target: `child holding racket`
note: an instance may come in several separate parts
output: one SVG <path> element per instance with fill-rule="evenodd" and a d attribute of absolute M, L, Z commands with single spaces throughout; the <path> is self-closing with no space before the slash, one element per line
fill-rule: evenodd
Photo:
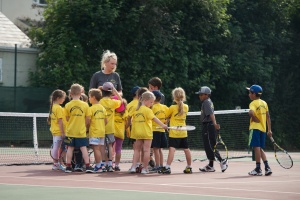
<path fill-rule="evenodd" d="M 65 105 L 65 113 L 68 124 L 66 130 L 66 137 L 64 141 L 68 145 L 67 156 L 67 166 L 65 172 L 68 173 L 72 172 L 71 162 L 73 154 L 74 148 L 79 147 L 82 153 L 83 158 L 86 166 L 86 172 L 93 172 L 93 168 L 90 166 L 88 153 L 87 149 L 88 141 L 86 137 L 87 127 L 87 123 L 90 119 L 91 115 L 89 111 L 89 107 L 87 103 L 80 100 L 81 93 L 82 89 L 82 86 L 78 84 L 73 84 L 71 87 L 70 93 L 72 100 Z"/>
<path fill-rule="evenodd" d="M 253 85 L 249 88 L 245 88 L 249 91 L 249 97 L 252 101 L 249 106 L 250 125 L 249 128 L 250 132 L 249 137 L 249 146 L 254 148 L 256 164 L 256 168 L 248 173 L 250 175 L 257 176 L 261 176 L 262 172 L 260 164 L 260 160 L 262 159 L 264 163 L 265 167 L 265 175 L 268 176 L 272 174 L 272 172 L 267 160 L 266 155 L 264 152 L 263 148 L 265 148 L 266 132 L 268 127 L 267 135 L 270 137 L 272 136 L 271 126 L 271 122 L 269 113 L 268 104 L 260 98 L 263 91 L 261 86 L 257 85 Z"/>
<path fill-rule="evenodd" d="M 115 141 L 114 135 L 115 131 L 114 121 L 115 111 L 121 104 L 121 99 L 122 99 L 120 95 L 111 82 L 105 82 L 102 86 L 98 87 L 102 90 L 103 97 L 100 101 L 100 104 L 106 109 L 107 115 L 107 123 L 105 127 L 105 137 L 106 143 L 104 144 L 108 146 L 108 152 L 106 155 L 104 152 L 105 152 L 105 148 L 106 147 L 102 148 L 102 155 L 103 153 L 102 158 L 104 159 L 105 157 L 106 167 L 101 171 L 105 172 L 106 171 L 111 172 L 115 171 L 113 170 L 112 161 L 112 154 L 113 150 L 112 149 L 112 145 Z M 113 95 L 117 96 L 118 100 L 112 99 Z"/>
<path fill-rule="evenodd" d="M 104 144 L 105 134 L 105 124 L 107 123 L 106 114 L 106 110 L 99 102 L 102 97 L 102 92 L 98 89 L 90 89 L 89 94 L 88 92 L 89 98 L 89 102 L 93 105 L 90 107 L 91 117 L 89 125 L 89 144 L 92 146 L 94 154 L 96 164 L 93 171 L 96 172 L 100 172 L 101 168 L 101 163 L 102 159 L 101 152 L 101 148 Z"/>
<path fill-rule="evenodd" d="M 191 160 L 191 154 L 190 150 L 188 146 L 187 131 L 177 130 L 170 130 L 169 133 L 169 151 L 166 166 L 162 168 L 162 169 L 157 172 L 165 174 L 170 174 L 171 170 L 170 166 L 174 158 L 174 156 L 176 148 L 183 148 L 187 162 L 187 166 L 186 167 L 183 171 L 185 173 L 192 173 Z M 188 105 L 183 103 L 186 99 L 185 91 L 180 87 L 176 88 L 172 91 L 172 96 L 173 100 L 176 104 L 169 107 L 167 114 L 166 113 L 167 118 L 170 118 L 170 126 L 186 126 L 186 117 L 189 109 Z"/>
<path fill-rule="evenodd" d="M 60 166 L 64 163 L 59 163 L 60 153 L 61 153 L 59 149 L 61 148 L 62 143 L 65 136 L 65 128 L 66 122 L 63 109 L 60 105 L 64 102 L 66 97 L 66 93 L 64 91 L 60 90 L 56 90 L 54 91 L 53 91 L 50 97 L 50 105 L 49 116 L 47 120 L 50 125 L 50 130 L 52 134 L 53 138 L 53 146 L 51 150 L 51 155 L 53 159 L 53 163 L 52 170 L 58 170 L 62 167 Z"/>
<path fill-rule="evenodd" d="M 202 122 L 202 136 L 206 155 L 209 161 L 209 164 L 202 168 L 199 168 L 200 171 L 205 172 L 215 172 L 214 166 L 215 156 L 214 151 L 214 147 L 216 144 L 217 132 L 220 128 L 220 124 L 217 124 L 216 119 L 214 113 L 214 105 L 211 99 L 210 100 L 211 93 L 211 89 L 206 86 L 202 86 L 198 92 L 195 93 L 199 95 L 200 102 L 201 101 L 202 102 L 201 109 L 200 121 Z M 228 160 L 226 159 L 222 159 L 219 155 L 218 159 L 220 163 L 221 171 L 224 172 L 228 167 Z"/>
<path fill-rule="evenodd" d="M 167 137 L 164 129 L 158 128 L 158 124 L 154 122 L 152 123 L 153 137 L 151 148 L 153 148 L 155 160 L 155 167 L 154 167 L 150 170 L 155 172 L 159 171 L 159 169 L 163 167 L 163 160 L 164 162 L 162 148 L 166 148 L 167 146 Z M 169 109 L 166 105 L 161 104 L 160 101 L 162 96 L 161 92 L 157 90 L 153 90 L 152 92 L 155 96 L 156 98 L 152 107 L 152 110 L 154 114 L 162 123 L 167 124 L 167 122 L 166 115 Z"/>
<path fill-rule="evenodd" d="M 152 129 L 152 121 L 156 122 L 160 126 L 165 129 L 167 129 L 167 125 L 163 124 L 154 114 L 150 108 L 153 104 L 155 99 L 154 93 L 148 91 L 143 93 L 140 99 L 137 107 L 133 114 L 132 125 L 132 138 L 136 139 L 134 151 L 134 154 L 132 166 L 129 172 L 136 173 L 136 165 L 140 157 L 140 152 L 143 151 L 143 167 L 141 171 L 142 174 L 146 174 L 150 172 L 147 170 L 148 163 L 150 159 L 150 148 L 153 136 Z"/>

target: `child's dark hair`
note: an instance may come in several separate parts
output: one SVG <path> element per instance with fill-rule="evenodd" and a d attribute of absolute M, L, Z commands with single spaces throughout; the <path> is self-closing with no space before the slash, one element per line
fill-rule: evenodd
<path fill-rule="evenodd" d="M 161 79 L 157 77 L 155 77 L 151 78 L 148 82 L 148 84 L 149 84 L 153 86 L 155 86 L 159 89 L 158 90 L 162 87 L 162 83 Z"/>
<path fill-rule="evenodd" d="M 102 94 L 101 90 L 93 88 L 91 89 L 90 89 L 88 94 L 90 95 L 88 96 L 95 97 L 96 100 L 99 101 L 100 101 L 101 97 L 102 99 Z"/>
<path fill-rule="evenodd" d="M 111 97 L 113 95 L 112 91 L 108 91 L 102 90 L 102 96 L 105 97 Z"/>
<path fill-rule="evenodd" d="M 142 94 L 145 92 L 149 91 L 148 88 L 144 87 L 142 87 L 137 90 L 137 94 L 138 98 L 141 98 Z"/>
<path fill-rule="evenodd" d="M 66 97 L 66 93 L 62 90 L 56 89 L 58 90 L 53 91 L 51 95 L 50 96 L 50 106 L 49 115 L 47 119 L 48 124 L 50 125 L 51 123 L 51 119 L 50 117 L 52 112 L 53 102 L 57 100 L 59 98 L 61 98 Z"/>

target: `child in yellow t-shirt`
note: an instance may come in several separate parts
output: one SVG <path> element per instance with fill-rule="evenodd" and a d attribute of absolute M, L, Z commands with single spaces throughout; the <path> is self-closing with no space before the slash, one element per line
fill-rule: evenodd
<path fill-rule="evenodd" d="M 107 122 L 106 115 L 106 110 L 99 102 L 102 97 L 102 92 L 98 89 L 90 89 L 88 94 L 89 96 L 89 102 L 93 105 L 90 107 L 91 117 L 89 129 L 89 144 L 92 146 L 94 154 L 96 164 L 94 168 L 94 172 L 99 172 L 101 169 L 101 163 L 102 159 L 101 152 L 101 148 L 104 144 L 105 134 L 105 125 Z"/>
<path fill-rule="evenodd" d="M 169 133 L 169 152 L 166 166 L 162 168 L 159 172 L 160 173 L 166 174 L 170 174 L 171 172 L 170 166 L 174 158 L 174 156 L 176 148 L 183 148 L 187 162 L 187 166 L 183 172 L 186 173 L 192 173 L 191 162 L 191 154 L 190 150 L 188 146 L 187 131 L 175 130 L 170 130 Z M 180 87 L 173 89 L 172 94 L 173 100 L 176 104 L 169 107 L 169 109 L 167 113 L 167 117 L 170 118 L 170 126 L 186 126 L 186 117 L 189 109 L 188 105 L 183 103 L 186 99 L 185 91 Z"/>
<path fill-rule="evenodd" d="M 154 93 L 148 91 L 143 93 L 139 101 L 138 107 L 136 109 L 133 114 L 132 123 L 132 130 L 131 137 L 136 140 L 135 144 L 133 161 L 132 166 L 130 170 L 131 174 L 136 172 L 136 164 L 140 157 L 140 153 L 143 149 L 143 168 L 141 171 L 142 174 L 146 174 L 149 173 L 147 166 L 150 159 L 150 148 L 153 136 L 152 129 L 152 121 L 156 122 L 160 126 L 165 129 L 169 128 L 164 124 L 155 116 L 150 108 L 153 104 L 155 99 Z"/>
<path fill-rule="evenodd" d="M 90 119 L 91 115 L 89 111 L 89 107 L 87 103 L 80 100 L 82 86 L 78 84 L 73 84 L 71 87 L 70 93 L 72 100 L 65 105 L 65 112 L 68 123 L 66 130 L 66 137 L 64 141 L 68 145 L 67 156 L 67 166 L 65 172 L 69 173 L 73 171 L 71 164 L 73 153 L 75 147 L 79 147 L 82 153 L 83 158 L 86 166 L 86 172 L 93 172 L 93 168 L 90 166 L 88 153 L 87 149 L 88 141 L 86 137 L 87 127 L 87 123 Z"/>
<path fill-rule="evenodd" d="M 50 109 L 49 113 L 48 122 L 50 125 L 50 130 L 52 134 L 53 138 L 53 147 L 51 151 L 51 155 L 53 159 L 53 163 L 52 170 L 59 170 L 62 163 L 59 163 L 59 160 L 60 154 L 59 150 L 62 144 L 63 139 L 65 136 L 65 127 L 66 123 L 63 109 L 60 105 L 64 102 L 66 97 L 66 93 L 64 91 L 60 90 L 56 90 L 52 92 L 50 100 Z"/>

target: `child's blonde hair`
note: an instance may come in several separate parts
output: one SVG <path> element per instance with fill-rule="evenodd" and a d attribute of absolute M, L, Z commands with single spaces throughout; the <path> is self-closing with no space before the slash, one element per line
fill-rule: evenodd
<path fill-rule="evenodd" d="M 102 97 L 102 93 L 100 89 L 97 89 L 93 88 L 91 89 L 90 89 L 88 94 L 92 97 L 96 97 L 94 98 L 98 101 L 100 101 L 100 100 Z"/>
<path fill-rule="evenodd" d="M 79 96 L 81 95 L 83 86 L 82 86 L 79 84 L 76 83 L 72 85 L 70 90 L 70 94 L 72 95 Z"/>
<path fill-rule="evenodd" d="M 177 103 L 178 107 L 178 115 L 183 115 L 184 113 L 183 106 L 183 102 L 186 101 L 186 97 L 185 92 L 182 87 L 178 87 L 174 89 L 173 89 L 172 93 L 173 101 Z"/>
<path fill-rule="evenodd" d="M 101 65 L 101 69 L 105 69 L 106 65 L 105 67 L 105 63 L 109 62 L 112 57 L 113 59 L 117 60 L 117 55 L 113 52 L 109 52 L 111 51 L 107 50 L 105 51 L 104 52 L 102 56 Z M 113 73 L 116 69 L 116 66 L 113 71 Z"/>
<path fill-rule="evenodd" d="M 154 99 L 155 100 L 156 99 L 155 95 L 151 92 L 149 91 L 147 91 L 143 93 L 139 100 L 139 102 L 136 110 L 140 110 L 139 109 L 141 106 L 143 101 L 146 100 Z"/>

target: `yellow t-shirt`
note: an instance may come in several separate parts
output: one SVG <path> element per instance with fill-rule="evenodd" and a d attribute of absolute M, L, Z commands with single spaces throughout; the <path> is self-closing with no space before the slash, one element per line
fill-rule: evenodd
<path fill-rule="evenodd" d="M 133 113 L 136 109 L 138 105 L 138 101 L 139 102 L 137 99 L 133 99 L 126 107 L 127 107 L 129 117 L 130 115 L 131 117 Z"/>
<path fill-rule="evenodd" d="M 157 117 L 162 123 L 166 124 L 167 118 L 167 113 L 169 109 L 167 106 L 159 103 L 157 103 L 152 106 L 152 110 L 156 118 Z M 158 132 L 165 132 L 165 130 L 161 128 L 157 128 L 155 127 L 159 127 L 161 126 L 157 124 L 157 123 L 153 121 L 152 124 L 152 130 Z"/>
<path fill-rule="evenodd" d="M 116 112 L 115 113 L 114 125 L 115 127 L 115 132 L 114 136 L 116 137 L 124 140 L 125 126 L 128 116 L 128 112 L 129 111 L 125 110 L 124 114 L 123 114 Z"/>
<path fill-rule="evenodd" d="M 106 115 L 106 110 L 102 105 L 98 104 L 93 104 L 90 108 L 91 115 L 91 119 L 89 131 L 89 137 L 92 138 L 99 138 L 97 137 L 104 138 L 105 136 L 105 123 Z"/>
<path fill-rule="evenodd" d="M 114 134 L 115 132 L 114 121 L 115 109 L 121 106 L 121 101 L 119 100 L 112 99 L 108 97 L 105 97 L 100 100 L 100 104 L 106 109 L 107 117 L 107 121 L 108 121 L 105 127 L 105 134 Z"/>
<path fill-rule="evenodd" d="M 79 138 L 85 138 L 86 136 L 86 117 L 91 116 L 88 104 L 87 103 L 80 100 L 73 100 L 71 101 L 65 105 L 65 111 L 66 117 L 69 117 L 68 124 L 66 130 L 66 136 L 70 137 Z"/>
<path fill-rule="evenodd" d="M 153 139 L 152 126 L 152 121 L 155 116 L 154 115 L 151 109 L 145 106 L 141 106 L 138 110 L 133 113 L 132 130 L 131 134 L 131 138 L 136 139 Z"/>
<path fill-rule="evenodd" d="M 250 123 L 249 130 L 253 129 L 257 129 L 263 132 L 266 132 L 267 128 L 266 127 L 266 114 L 269 110 L 268 111 L 268 106 L 266 102 L 260 99 L 256 99 L 258 100 L 254 100 L 250 103 L 249 108 L 250 110 L 254 111 L 254 115 L 259 119 L 260 123 L 255 123 L 257 122 L 252 121 L 252 118 L 250 118 Z"/>
<path fill-rule="evenodd" d="M 62 134 L 59 125 L 58 120 L 61 119 L 62 119 L 63 123 L 63 126 L 65 130 L 66 123 L 66 119 L 64 113 L 64 109 L 58 104 L 53 104 L 50 116 L 51 122 L 50 130 L 53 136 L 61 136 Z"/>
<path fill-rule="evenodd" d="M 170 106 L 168 111 L 167 113 L 167 117 L 170 118 L 170 126 L 186 126 L 186 118 L 189 108 L 187 104 L 183 104 L 183 108 L 184 112 L 183 115 L 178 116 L 178 105 L 174 105 Z M 176 138 L 183 138 L 187 137 L 187 131 L 170 130 L 169 133 L 169 137 Z"/>

